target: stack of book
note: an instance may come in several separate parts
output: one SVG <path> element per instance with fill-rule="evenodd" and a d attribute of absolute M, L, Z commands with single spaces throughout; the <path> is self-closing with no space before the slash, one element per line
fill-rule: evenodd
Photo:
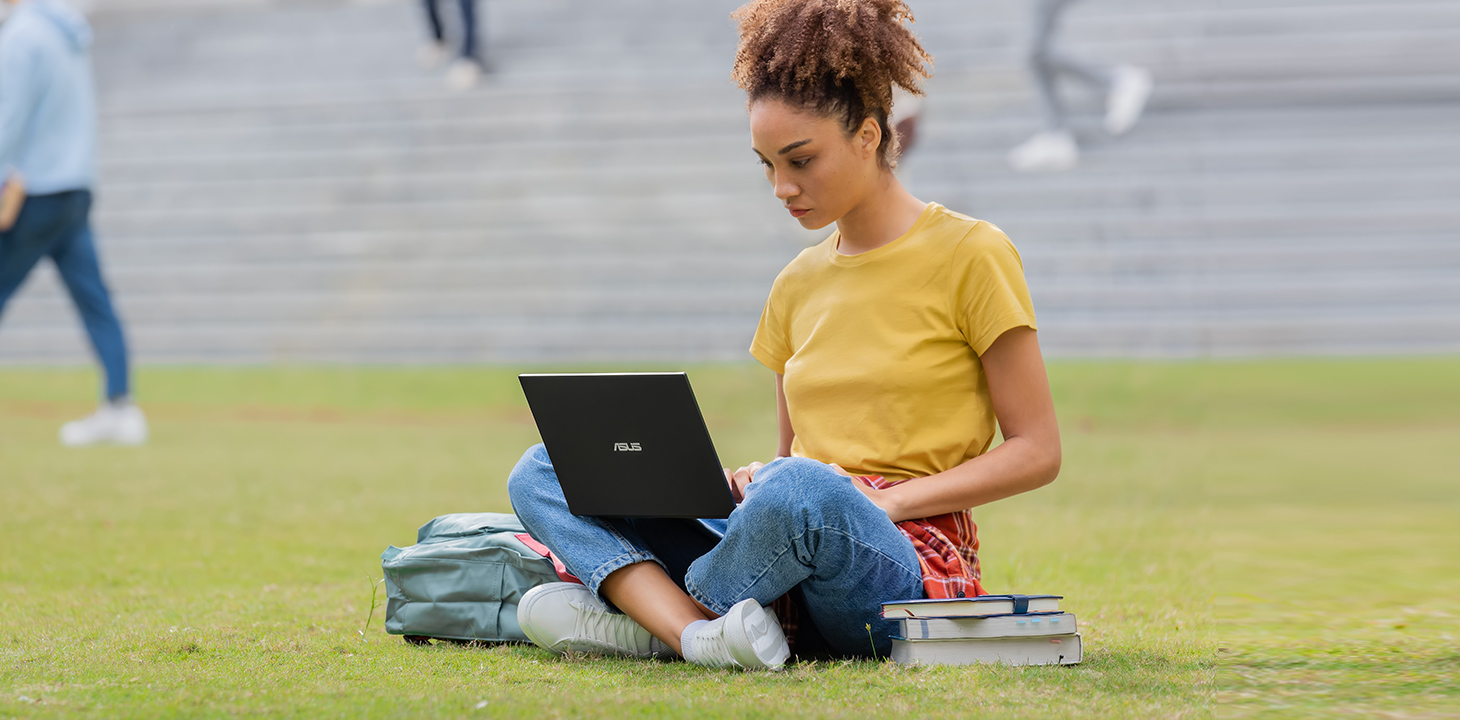
<path fill-rule="evenodd" d="M 906 663 L 959 665 L 977 663 L 1000 663 L 1008 665 L 1035 665 L 1076 664 L 1082 660 L 1082 646 L 1074 615 L 1059 610 L 1060 595 L 986 595 L 970 598 L 896 601 L 883 604 L 882 617 L 900 622 L 900 633 L 894 637 L 891 656 L 894 661 Z"/>

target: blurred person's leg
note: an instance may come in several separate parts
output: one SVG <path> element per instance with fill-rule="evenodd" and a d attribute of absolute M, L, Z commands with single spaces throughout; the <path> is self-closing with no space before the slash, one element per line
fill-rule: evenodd
<path fill-rule="evenodd" d="M 1046 129 L 1050 131 L 1064 131 L 1066 123 L 1063 104 L 1059 96 L 1057 85 L 1060 73 L 1072 62 L 1053 49 L 1053 41 L 1058 29 L 1062 13 L 1075 0 L 1032 0 L 1033 14 L 1033 32 L 1030 46 L 1028 62 L 1039 99 L 1042 116 Z"/>
<path fill-rule="evenodd" d="M 61 431 L 61 440 L 68 445 L 83 445 L 99 442 L 142 443 L 147 435 L 145 419 L 137 408 L 130 403 L 130 389 L 125 341 L 100 274 L 88 221 L 91 194 L 85 190 L 28 197 L 13 228 L 0 236 L 0 312 L 40 258 L 51 256 L 80 314 L 105 375 L 105 393 L 107 400 L 97 412 L 87 418 L 64 425 Z"/>
<path fill-rule="evenodd" d="M 475 0 L 459 0 L 462 22 L 462 43 L 459 55 L 451 64 L 447 72 L 447 83 L 449 88 L 459 91 L 464 91 L 476 85 L 484 71 L 484 65 L 478 46 L 478 33 Z"/>
<path fill-rule="evenodd" d="M 1016 170 L 1022 172 L 1057 172 L 1072 169 L 1078 164 L 1079 152 L 1074 136 L 1068 129 L 1063 103 L 1059 95 L 1058 83 L 1061 75 L 1068 69 L 1069 60 L 1055 51 L 1053 45 L 1062 13 L 1075 0 L 1032 0 L 1032 33 L 1028 61 L 1040 109 L 1044 129 L 1010 151 L 1007 162 Z"/>
<path fill-rule="evenodd" d="M 444 29 L 437 6 L 436 0 L 423 0 L 424 5 L 432 38 L 439 43 L 445 42 L 445 36 Z"/>
<path fill-rule="evenodd" d="M 459 0 L 463 29 L 463 35 L 460 56 L 465 58 L 481 60 L 478 51 L 478 32 L 475 0 Z"/>
<path fill-rule="evenodd" d="M 64 220 L 58 240 L 49 252 L 79 314 L 105 375 L 105 401 L 97 411 L 86 418 L 64 424 L 60 433 L 62 443 L 73 446 L 109 442 L 124 444 L 140 444 L 146 441 L 148 433 L 147 423 L 141 411 L 131 401 L 130 371 L 127 347 L 123 330 L 102 275 L 89 220 L 92 199 L 90 191 L 75 191 L 61 194 L 64 204 L 58 209 Z"/>
<path fill-rule="evenodd" d="M 1139 118 L 1151 91 L 1151 78 L 1148 71 L 1131 65 L 1114 66 L 1083 60 L 1058 49 L 1054 42 L 1063 13 L 1076 0 L 1035 0 L 1034 36 L 1031 46 L 1030 64 L 1039 94 L 1047 131 L 1056 132 L 1066 129 L 1065 115 L 1056 85 L 1060 76 L 1068 76 L 1099 89 L 1106 97 L 1105 127 L 1112 135 L 1120 135 L 1130 130 Z"/>
<path fill-rule="evenodd" d="M 27 199 L 12 228 L 8 231 L 0 234 L 0 316 L 14 293 L 21 285 L 40 259 L 46 256 L 59 235 L 59 221 L 52 209 L 53 204 L 47 196 L 36 196 Z"/>
<path fill-rule="evenodd" d="M 66 213 L 70 221 L 50 254 L 82 320 L 94 350 L 106 374 L 105 397 L 108 402 L 126 401 L 130 394 L 129 365 L 127 347 L 121 323 L 116 313 L 101 273 L 89 219 L 91 196 L 86 190 L 69 195 Z"/>
<path fill-rule="evenodd" d="M 422 47 L 418 55 L 418 61 L 424 68 L 433 68 L 439 65 L 445 59 L 447 51 L 445 31 L 437 5 L 437 0 L 422 0 L 426 12 L 431 38 L 426 45 Z"/>

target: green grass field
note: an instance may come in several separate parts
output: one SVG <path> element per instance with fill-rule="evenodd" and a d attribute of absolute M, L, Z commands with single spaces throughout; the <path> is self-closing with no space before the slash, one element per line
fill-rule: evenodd
<path fill-rule="evenodd" d="M 1065 438 L 1065 470 L 1050 488 L 977 510 L 990 590 L 1064 593 L 1086 636 L 1086 662 L 1067 668 L 909 668 L 870 662 L 807 662 L 773 675 L 708 670 L 680 663 L 556 657 L 532 647 L 411 647 L 382 631 L 380 611 L 364 633 L 380 550 L 413 541 L 416 527 L 440 513 L 508 510 L 504 476 L 536 435 L 511 371 L 498 368 L 374 369 L 144 368 L 137 383 L 155 436 L 145 448 L 62 449 L 54 438 L 60 422 L 90 411 L 95 377 L 87 370 L 0 370 L 0 717 L 870 717 L 1460 717 L 1460 359 L 1196 363 L 1054 363 L 1050 369 Z M 762 459 L 773 450 L 774 420 L 769 372 L 748 364 L 690 369 L 725 463 Z"/>

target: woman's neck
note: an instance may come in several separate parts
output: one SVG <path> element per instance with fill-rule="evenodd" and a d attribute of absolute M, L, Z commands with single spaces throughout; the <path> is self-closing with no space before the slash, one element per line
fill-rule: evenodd
<path fill-rule="evenodd" d="M 911 195 L 891 172 L 883 172 L 877 187 L 861 202 L 837 221 L 839 236 L 837 251 L 844 255 L 857 255 L 883 246 L 899 238 L 911 228 L 928 205 Z"/>

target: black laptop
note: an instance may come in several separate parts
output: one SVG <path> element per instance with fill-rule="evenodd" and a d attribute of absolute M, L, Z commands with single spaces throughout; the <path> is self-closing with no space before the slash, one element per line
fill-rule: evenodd
<path fill-rule="evenodd" d="M 719 460 L 685 372 L 667 373 L 527 374 L 518 376 L 571 511 L 576 515 L 623 518 L 727 518 L 735 506 Z"/>

